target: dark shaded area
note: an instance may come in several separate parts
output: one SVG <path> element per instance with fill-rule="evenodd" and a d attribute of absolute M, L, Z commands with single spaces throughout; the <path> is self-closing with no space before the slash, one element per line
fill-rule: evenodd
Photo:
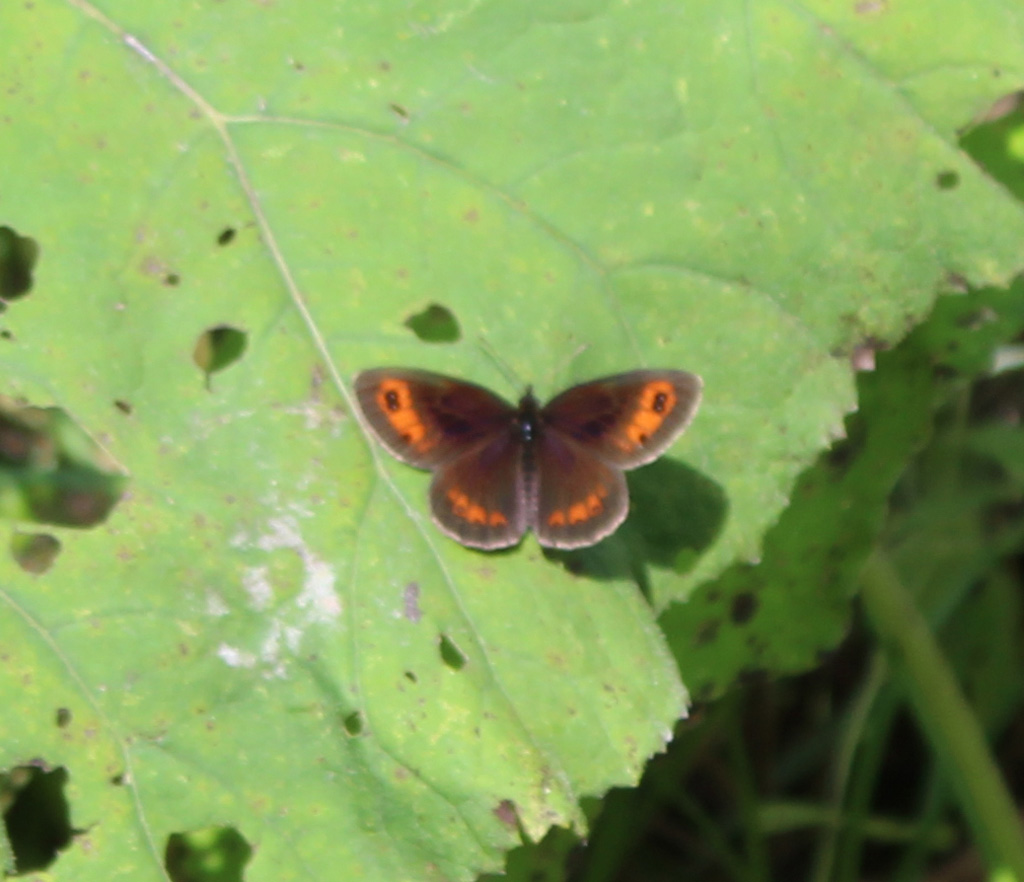
<path fill-rule="evenodd" d="M 217 238 L 217 244 L 221 246 L 225 246 L 231 243 L 236 237 L 236 230 L 231 227 L 227 227 L 221 231 Z"/>
<path fill-rule="evenodd" d="M 630 498 L 629 514 L 621 527 L 613 534 L 590 547 L 570 551 L 544 550 L 545 558 L 560 562 L 575 575 L 601 580 L 631 578 L 646 595 L 650 582 L 649 571 L 651 567 L 685 573 L 698 561 L 702 552 L 714 542 L 727 517 L 728 502 L 720 485 L 683 463 L 668 457 L 664 457 L 651 464 L 626 474 Z"/>
<path fill-rule="evenodd" d="M 984 857 L 976 848 L 941 762 L 932 752 L 912 712 L 900 677 L 877 678 L 877 646 L 867 625 L 858 616 L 849 637 L 815 672 L 776 681 L 756 676 L 711 705 L 693 708 L 690 719 L 679 723 L 667 752 L 651 760 L 638 788 L 612 790 L 600 803 L 586 841 L 565 830 L 551 830 L 542 842 L 514 850 L 508 856 L 509 879 L 584 882 L 722 882 L 726 880 L 887 879 L 988 879 Z M 1000 768 L 1019 805 L 1024 797 L 1024 712 L 1019 701 L 1012 717 L 987 725 Z M 484 876 L 487 882 L 507 877 Z M 835 784 L 841 772 L 845 786 Z"/>
<path fill-rule="evenodd" d="M 758 609 L 758 601 L 755 595 L 748 593 L 740 593 L 733 598 L 731 603 L 730 616 L 733 623 L 737 625 L 745 624 L 753 619 Z"/>

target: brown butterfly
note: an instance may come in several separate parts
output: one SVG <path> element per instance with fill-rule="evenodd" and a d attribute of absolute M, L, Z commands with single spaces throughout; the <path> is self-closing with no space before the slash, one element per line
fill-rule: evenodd
<path fill-rule="evenodd" d="M 701 398 L 702 381 L 697 375 L 675 370 L 636 370 L 572 386 L 541 407 L 529 388 L 516 407 L 481 386 L 436 373 L 409 368 L 377 368 L 359 373 L 354 388 L 362 411 L 381 444 L 400 461 L 434 472 L 429 495 L 434 519 L 442 531 L 464 545 L 482 549 L 499 549 L 517 544 L 527 529 L 533 530 L 542 546 L 564 549 L 590 546 L 613 532 L 626 517 L 630 503 L 623 471 L 647 464 L 662 454 L 690 423 Z"/>

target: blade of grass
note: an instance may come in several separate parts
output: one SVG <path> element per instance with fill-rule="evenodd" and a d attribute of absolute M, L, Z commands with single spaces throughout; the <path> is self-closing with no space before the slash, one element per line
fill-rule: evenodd
<path fill-rule="evenodd" d="M 910 698 L 917 712 L 920 723 L 959 796 L 961 806 L 974 831 L 976 841 L 988 856 L 993 868 L 1002 867 L 1011 871 L 1019 882 L 1024 882 L 1024 832 L 1014 804 L 988 748 L 983 732 L 923 617 L 917 609 L 889 559 L 877 549 L 869 559 L 862 573 L 862 597 L 868 614 L 876 630 L 891 653 L 895 668 L 905 674 Z"/>

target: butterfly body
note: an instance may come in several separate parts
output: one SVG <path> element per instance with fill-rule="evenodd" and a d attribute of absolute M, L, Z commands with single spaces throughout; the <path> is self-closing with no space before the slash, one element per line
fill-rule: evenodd
<path fill-rule="evenodd" d="M 429 493 L 432 513 L 441 530 L 466 546 L 492 550 L 515 545 L 530 528 L 543 546 L 568 549 L 592 545 L 618 528 L 628 511 L 628 491 L 623 473 L 658 457 L 687 426 L 700 401 L 701 380 L 683 371 L 637 370 L 592 381 L 569 388 L 542 406 L 529 388 L 515 406 L 481 386 L 436 373 L 408 368 L 380 368 L 361 372 L 355 382 L 357 400 L 373 432 L 384 447 L 401 461 L 435 472 Z"/>

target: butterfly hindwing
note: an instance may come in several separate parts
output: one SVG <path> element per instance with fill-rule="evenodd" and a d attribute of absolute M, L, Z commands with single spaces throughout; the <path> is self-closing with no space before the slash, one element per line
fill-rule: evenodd
<path fill-rule="evenodd" d="M 509 429 L 465 452 L 438 468 L 430 487 L 430 502 L 435 521 L 445 533 L 465 545 L 483 549 L 498 549 L 518 543 L 526 529 L 533 504 L 532 484 L 524 469 L 523 447 Z"/>
<path fill-rule="evenodd" d="M 584 383 L 569 389 L 553 398 L 541 411 L 541 422 L 546 431 L 553 429 L 609 464 L 625 469 L 631 469 L 652 461 L 665 451 L 690 422 L 700 402 L 702 383 L 697 375 L 675 370 L 637 370 Z"/>
<path fill-rule="evenodd" d="M 628 510 L 628 488 L 621 470 L 604 462 L 594 454 L 561 435 L 547 431 L 537 441 L 534 458 L 536 473 L 536 501 L 531 525 L 540 544 L 547 547 L 570 549 L 591 545 L 613 532 L 626 517 Z"/>
<path fill-rule="evenodd" d="M 360 372 L 355 381 L 355 392 L 364 415 L 383 446 L 398 459 L 418 467 L 432 469 L 477 445 L 484 440 L 507 428 L 515 413 L 511 405 L 485 388 L 433 372 L 401 368 L 381 368 Z"/>

